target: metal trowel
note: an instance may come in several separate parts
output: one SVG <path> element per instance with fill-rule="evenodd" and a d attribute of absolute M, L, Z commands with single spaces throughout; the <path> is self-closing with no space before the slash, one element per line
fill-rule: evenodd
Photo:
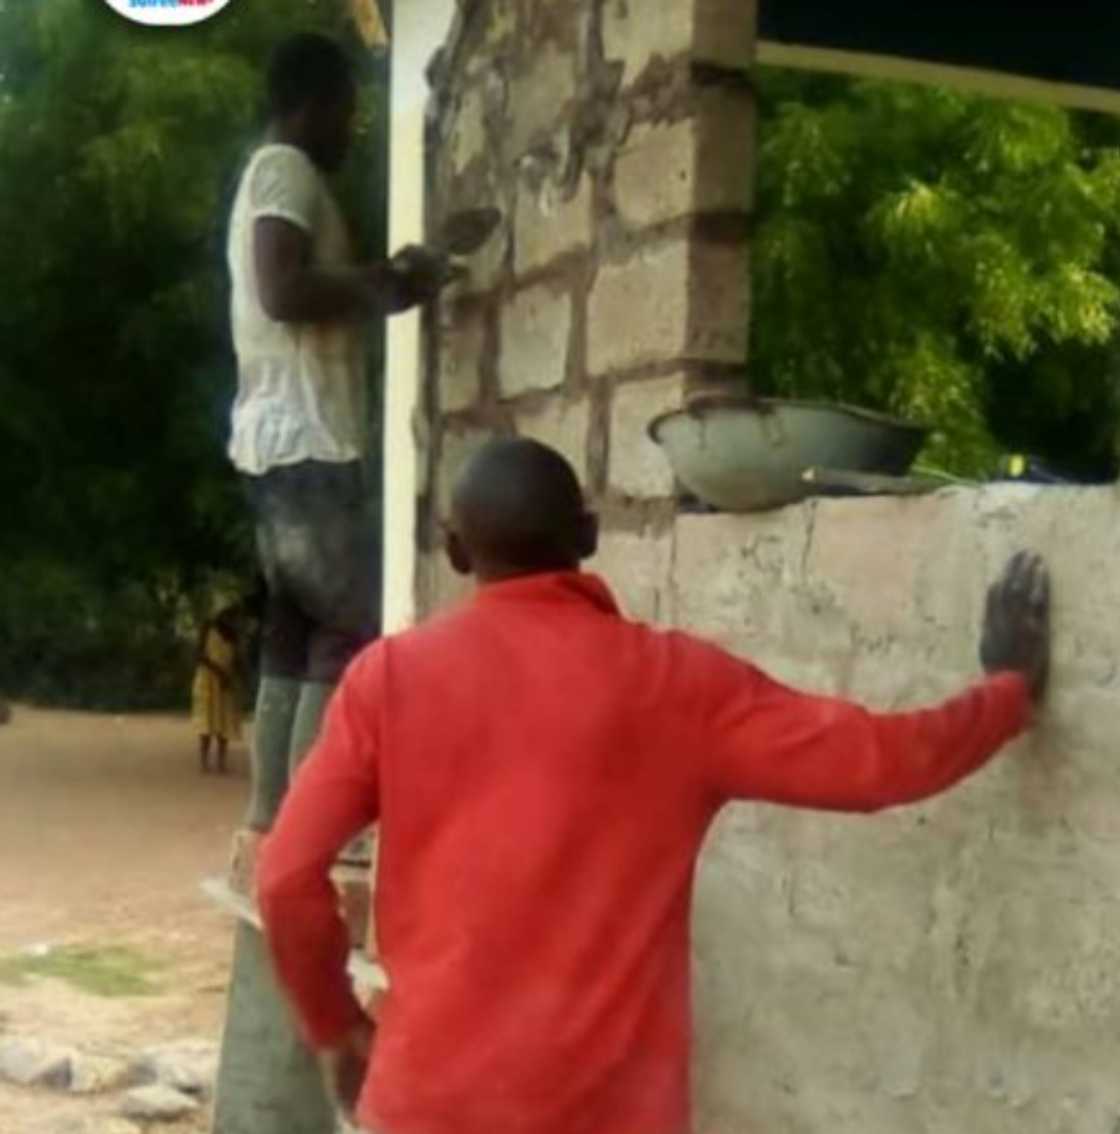
<path fill-rule="evenodd" d="M 459 211 L 450 215 L 442 224 L 436 237 L 424 245 L 426 249 L 444 262 L 443 268 L 444 284 L 449 283 L 464 274 L 466 269 L 460 260 L 477 252 L 491 238 L 503 218 L 499 209 L 491 207 L 478 207 Z"/>
<path fill-rule="evenodd" d="M 492 207 L 481 207 L 457 211 L 445 220 L 435 241 L 428 245 L 431 250 L 449 258 L 469 256 L 478 251 L 491 237 L 501 222 L 502 215 L 499 209 Z"/>

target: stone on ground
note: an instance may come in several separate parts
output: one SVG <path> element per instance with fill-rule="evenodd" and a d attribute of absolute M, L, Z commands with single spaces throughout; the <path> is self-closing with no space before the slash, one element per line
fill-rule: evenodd
<path fill-rule="evenodd" d="M 68 1089 L 74 1094 L 92 1094 L 108 1092 L 137 1081 L 127 1063 L 119 1059 L 80 1053 L 75 1053 L 71 1056 Z"/>
<path fill-rule="evenodd" d="M 200 1040 L 192 1040 L 163 1045 L 149 1049 L 134 1064 L 132 1070 L 132 1082 L 165 1086 L 198 1099 L 208 1099 L 213 1093 L 218 1067 L 218 1050 L 215 1044 Z"/>
<path fill-rule="evenodd" d="M 6 1038 L 0 1040 L 0 1080 L 22 1086 L 35 1086 L 65 1089 L 70 1083 L 72 1053 L 64 1048 L 40 1041 L 29 1039 Z"/>
<path fill-rule="evenodd" d="M 158 1084 L 133 1089 L 123 1096 L 119 1110 L 124 1117 L 144 1122 L 174 1122 L 199 1110 L 199 1100 L 174 1088 Z"/>

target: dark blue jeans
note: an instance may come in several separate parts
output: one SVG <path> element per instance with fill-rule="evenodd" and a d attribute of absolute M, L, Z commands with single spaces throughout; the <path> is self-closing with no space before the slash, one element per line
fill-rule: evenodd
<path fill-rule="evenodd" d="M 361 464 L 306 461 L 244 478 L 255 520 L 258 557 L 268 589 L 261 639 L 261 674 L 329 684 L 336 682 L 354 655 L 378 635 L 377 536 L 366 515 L 366 497 Z"/>

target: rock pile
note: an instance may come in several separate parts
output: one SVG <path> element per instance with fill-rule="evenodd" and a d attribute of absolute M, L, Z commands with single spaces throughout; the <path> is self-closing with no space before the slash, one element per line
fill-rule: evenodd
<path fill-rule="evenodd" d="M 138 1134 L 136 1123 L 147 1124 L 176 1121 L 197 1112 L 212 1095 L 217 1074 L 218 1048 L 208 1041 L 190 1040 L 149 1048 L 130 1058 L 78 1050 L 40 1040 L 0 1037 L 0 1081 L 23 1087 L 44 1089 L 78 1095 L 120 1095 L 116 1109 L 121 1119 L 90 1118 L 76 1128 L 71 1122 L 35 1134 Z"/>

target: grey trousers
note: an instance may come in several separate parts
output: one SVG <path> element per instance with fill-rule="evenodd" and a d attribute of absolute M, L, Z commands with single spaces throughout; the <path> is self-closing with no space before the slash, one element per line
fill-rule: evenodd
<path fill-rule="evenodd" d="M 334 684 L 356 652 L 377 636 L 377 537 L 366 517 L 363 476 L 360 462 L 337 463 L 306 461 L 244 478 L 255 521 L 258 556 L 268 590 L 262 631 L 261 669 L 264 676 Z"/>

